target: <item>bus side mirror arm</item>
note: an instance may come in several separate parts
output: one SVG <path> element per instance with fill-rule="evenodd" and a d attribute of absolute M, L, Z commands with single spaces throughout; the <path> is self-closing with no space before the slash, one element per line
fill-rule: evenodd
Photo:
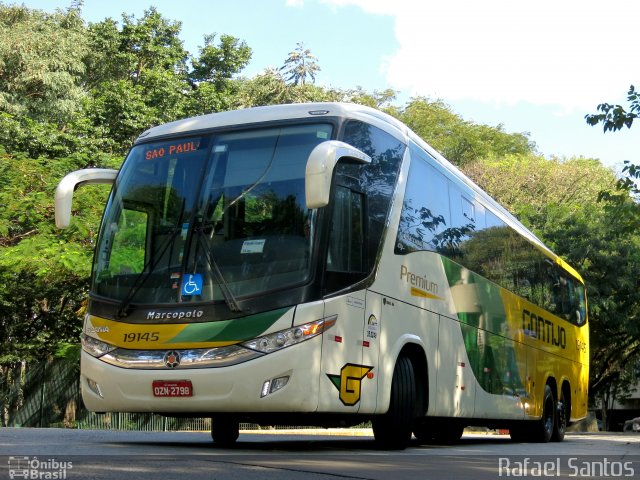
<path fill-rule="evenodd" d="M 307 208 L 311 209 L 325 207 L 329 202 L 330 188 L 334 170 L 336 165 L 339 161 L 344 160 L 364 164 L 369 164 L 373 161 L 368 155 L 344 142 L 329 140 L 321 143 L 314 148 L 310 154 L 307 161 L 305 175 L 305 195 Z"/>
<path fill-rule="evenodd" d="M 56 189 L 55 196 L 55 219 L 56 227 L 62 229 L 69 227 L 71 220 L 72 199 L 75 189 L 80 186 L 90 184 L 112 184 L 115 180 L 118 170 L 93 168 L 79 170 L 69 173 L 61 180 Z"/>

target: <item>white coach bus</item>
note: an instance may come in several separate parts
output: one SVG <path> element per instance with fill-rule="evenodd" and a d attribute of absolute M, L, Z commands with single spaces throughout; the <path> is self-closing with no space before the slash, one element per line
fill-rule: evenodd
<path fill-rule="evenodd" d="M 91 411 L 153 412 L 172 416 L 211 417 L 213 442 L 226 446 L 237 439 L 239 422 L 333 426 L 371 421 L 376 440 L 388 448 L 405 448 L 413 434 L 420 441 L 452 442 L 460 438 L 464 427 L 476 425 L 509 429 L 514 440 L 539 441 L 562 440 L 567 425 L 586 416 L 589 354 L 585 290 L 581 277 L 497 203 L 399 121 L 376 110 L 351 104 L 321 103 L 263 107 L 195 117 L 152 128 L 139 136 L 119 172 L 95 168 L 67 174 L 56 190 L 56 222 L 61 229 L 69 225 L 74 188 L 86 183 L 113 183 L 96 246 L 89 303 L 82 334 L 81 385 L 85 405 Z"/>

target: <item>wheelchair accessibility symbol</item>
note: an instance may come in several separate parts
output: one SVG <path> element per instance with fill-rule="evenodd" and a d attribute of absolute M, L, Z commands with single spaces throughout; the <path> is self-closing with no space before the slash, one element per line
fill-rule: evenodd
<path fill-rule="evenodd" d="M 201 295 L 202 291 L 202 287 L 203 281 L 201 274 L 186 274 L 183 278 L 181 292 L 182 296 L 186 296 Z"/>

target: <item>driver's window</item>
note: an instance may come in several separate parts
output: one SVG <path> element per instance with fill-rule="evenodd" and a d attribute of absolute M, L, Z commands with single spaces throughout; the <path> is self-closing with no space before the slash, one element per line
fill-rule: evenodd
<path fill-rule="evenodd" d="M 337 185 L 334 198 L 329 246 L 327 258 L 327 271 L 333 272 L 360 273 L 364 271 L 363 259 L 364 255 L 364 203 L 362 194 Z"/>
<path fill-rule="evenodd" d="M 147 213 L 142 211 L 123 209 L 120 215 L 117 225 L 113 234 L 113 246 L 109 263 L 109 271 L 113 274 L 117 275 L 124 274 L 138 274 L 143 271 L 145 263 L 148 217 Z"/>

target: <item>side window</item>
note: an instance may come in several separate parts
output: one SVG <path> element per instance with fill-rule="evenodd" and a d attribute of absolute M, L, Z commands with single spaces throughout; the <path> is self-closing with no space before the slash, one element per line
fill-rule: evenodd
<path fill-rule="evenodd" d="M 456 240 L 452 236 L 449 202 L 449 181 L 426 161 L 421 151 L 411 148 L 412 161 L 408 176 L 407 185 L 404 198 L 395 250 L 397 254 L 404 254 L 421 250 L 440 250 L 447 247 Z"/>
<path fill-rule="evenodd" d="M 358 121 L 347 121 L 344 128 L 343 141 L 365 152 L 372 158 L 372 164 L 358 166 L 345 164 L 339 165 L 337 174 L 343 174 L 354 179 L 358 185 L 358 190 L 366 193 L 366 216 L 365 220 L 367 228 L 367 255 L 365 262 L 367 272 L 371 272 L 374 268 L 378 252 L 382 244 L 382 237 L 397 179 L 399 169 L 406 146 L 393 136 L 374 126 Z"/>
<path fill-rule="evenodd" d="M 577 325 L 582 325 L 586 321 L 585 300 L 584 288 L 582 284 L 554 265 L 556 273 L 551 289 L 555 313 L 559 316 Z"/>
<path fill-rule="evenodd" d="M 426 158 L 426 153 L 411 145 L 411 162 L 395 246 L 395 253 L 400 255 L 423 250 L 435 251 L 453 260 L 478 275 L 558 316 L 578 325 L 586 323 L 586 306 L 584 286 L 555 263 L 533 244 L 484 206 L 466 195 L 459 186 L 451 182 L 436 170 Z"/>
<path fill-rule="evenodd" d="M 464 197 L 461 198 L 462 204 L 462 215 L 467 222 L 473 225 L 477 224 L 476 223 L 476 210 L 475 206 L 473 202 Z"/>
<path fill-rule="evenodd" d="M 466 249 L 466 243 L 470 241 L 475 233 L 485 228 L 485 208 L 474 200 L 472 200 L 473 197 L 465 195 L 457 186 L 450 182 L 449 189 L 450 197 L 451 219 L 451 224 L 449 236 L 451 240 L 446 249 L 441 250 L 441 253 L 447 255 L 458 263 L 464 264 L 463 256 Z"/>
<path fill-rule="evenodd" d="M 328 255 L 327 259 L 327 270 L 333 272 L 364 273 L 364 226 L 363 197 L 361 193 L 355 192 L 345 187 L 337 186 L 334 199 Z"/>
<path fill-rule="evenodd" d="M 325 292 L 333 292 L 347 287 L 365 278 L 373 271 L 383 239 L 384 227 L 388 216 L 400 166 L 406 146 L 393 136 L 374 126 L 359 121 L 351 120 L 345 123 L 342 134 L 339 139 L 367 153 L 372 159 L 372 164 L 360 165 L 341 162 L 336 166 L 332 202 L 332 208 L 329 220 L 329 247 L 327 252 L 326 267 Z"/>

